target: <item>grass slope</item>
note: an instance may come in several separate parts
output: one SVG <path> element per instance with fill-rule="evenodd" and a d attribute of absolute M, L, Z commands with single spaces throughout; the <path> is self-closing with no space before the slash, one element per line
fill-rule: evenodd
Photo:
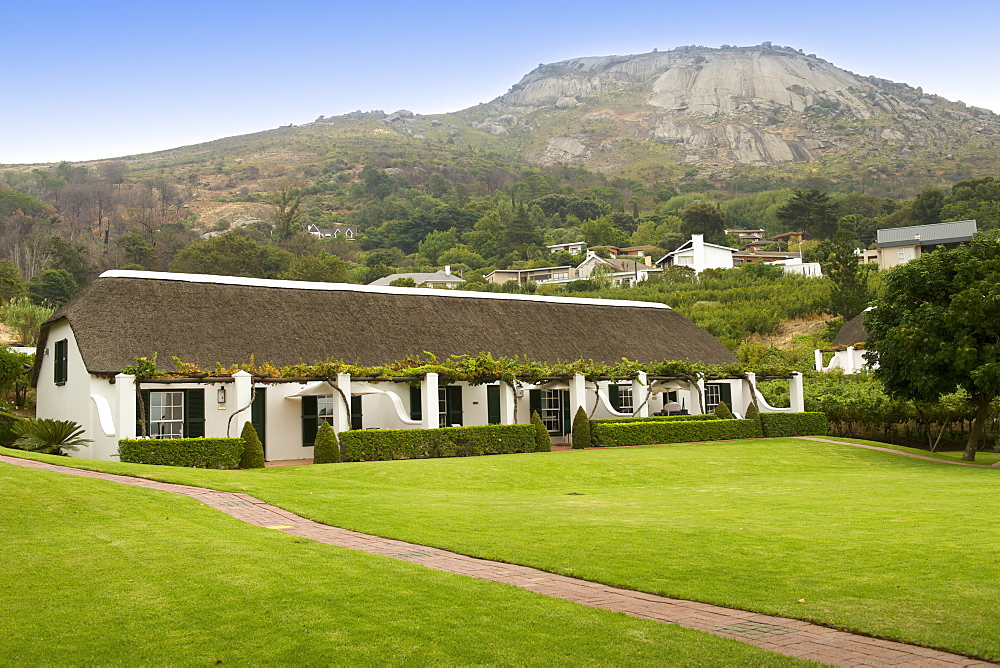
<path fill-rule="evenodd" d="M 115 464 L 89 464 L 112 470 L 148 471 L 159 478 L 245 492 L 326 523 L 650 592 L 812 620 L 839 627 L 996 660 L 1000 658 L 1000 638 L 995 631 L 994 612 L 1000 605 L 1000 587 L 993 576 L 1000 564 L 1000 531 L 991 502 L 1000 490 L 1000 476 L 996 470 L 957 467 L 842 446 L 787 439 L 476 458 L 364 463 L 231 472 L 156 469 Z"/>
<path fill-rule="evenodd" d="M 251 665 L 283 664 L 392 665 L 806 665 L 741 643 L 689 630 L 584 607 L 505 586 L 437 572 L 419 566 L 319 544 L 242 523 L 189 499 L 143 489 L 0 464 L 0 487 L 5 490 L 0 526 L 3 532 L 0 554 L 6 572 L 0 583 L 0 664 Z"/>

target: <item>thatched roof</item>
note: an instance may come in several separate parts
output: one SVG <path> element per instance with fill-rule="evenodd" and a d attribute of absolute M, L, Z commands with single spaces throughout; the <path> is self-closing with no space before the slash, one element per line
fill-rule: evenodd
<path fill-rule="evenodd" d="M 635 361 L 686 360 L 713 363 L 735 363 L 735 356 L 716 339 L 663 304 L 655 303 L 286 281 L 134 271 L 108 271 L 66 304 L 42 328 L 38 350 L 45 349 L 51 324 L 64 319 L 71 325 L 87 369 L 94 374 L 115 374 L 137 357 L 157 355 L 160 368 L 173 370 L 172 356 L 208 369 L 248 361 L 252 353 L 257 363 L 271 362 L 279 366 L 335 358 L 367 365 L 383 364 L 428 350 L 444 360 L 448 355 L 486 352 L 509 357 L 520 355 L 546 362 L 585 359 L 613 363 L 624 357 Z"/>
<path fill-rule="evenodd" d="M 857 343 L 863 342 L 867 339 L 867 334 L 864 325 L 867 314 L 867 310 L 844 324 L 839 331 L 833 342 L 834 346 L 851 346 Z"/>

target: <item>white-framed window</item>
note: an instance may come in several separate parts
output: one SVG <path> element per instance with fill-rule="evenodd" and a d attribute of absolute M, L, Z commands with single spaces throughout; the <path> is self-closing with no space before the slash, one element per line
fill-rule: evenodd
<path fill-rule="evenodd" d="M 721 394 L 721 389 L 719 385 L 705 385 L 705 394 L 706 412 L 710 414 L 714 414 L 716 408 L 722 399 Z"/>
<path fill-rule="evenodd" d="M 551 433 L 562 433 L 562 402 L 560 390 L 541 390 L 541 418 L 547 430 Z"/>
<path fill-rule="evenodd" d="M 626 385 L 619 385 L 618 393 L 619 405 L 618 411 L 624 413 L 634 413 L 633 389 L 632 384 Z"/>
<path fill-rule="evenodd" d="M 675 256 L 674 261 L 675 265 L 691 265 L 695 262 L 693 256 Z"/>
<path fill-rule="evenodd" d="M 184 434 L 184 391 L 151 391 L 149 395 L 149 438 L 182 438 Z"/>
<path fill-rule="evenodd" d="M 558 280 L 561 279 L 566 279 L 570 278 L 568 272 L 556 272 L 552 274 L 552 279 Z"/>
<path fill-rule="evenodd" d="M 324 421 L 333 424 L 333 409 L 334 397 L 331 395 L 317 396 L 317 417 L 319 421 Z"/>

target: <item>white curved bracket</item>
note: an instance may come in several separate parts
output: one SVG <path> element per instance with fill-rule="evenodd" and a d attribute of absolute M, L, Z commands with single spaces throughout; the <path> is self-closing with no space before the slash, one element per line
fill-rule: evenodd
<path fill-rule="evenodd" d="M 101 428 L 105 436 L 114 437 L 116 433 L 110 405 L 107 399 L 103 395 L 92 394 L 91 398 L 94 402 L 97 412 Z"/>
<path fill-rule="evenodd" d="M 770 406 L 759 390 L 754 387 L 754 393 L 758 403 L 764 410 L 760 412 L 774 413 L 787 412 L 793 412 L 791 407 L 785 407 L 779 408 Z"/>
<path fill-rule="evenodd" d="M 613 417 L 633 417 L 633 412 L 625 413 L 619 412 L 612 407 L 609 398 L 605 389 L 599 388 L 597 394 L 603 404 Z"/>

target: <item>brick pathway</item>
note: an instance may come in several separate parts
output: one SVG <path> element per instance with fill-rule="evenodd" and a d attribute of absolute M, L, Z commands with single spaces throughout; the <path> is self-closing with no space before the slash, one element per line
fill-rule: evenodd
<path fill-rule="evenodd" d="M 247 494 L 224 492 L 195 487 L 77 469 L 1 455 L 0 462 L 36 469 L 110 481 L 188 496 L 245 522 L 328 544 L 384 556 L 455 574 L 502 583 L 592 607 L 621 612 L 635 617 L 670 623 L 749 643 L 778 653 L 838 666 L 988 666 L 992 664 L 934 650 L 851 634 L 804 622 L 683 600 L 673 599 L 553 574 L 528 567 L 478 559 L 430 547 L 370 535 L 321 524 L 265 503 Z"/>

